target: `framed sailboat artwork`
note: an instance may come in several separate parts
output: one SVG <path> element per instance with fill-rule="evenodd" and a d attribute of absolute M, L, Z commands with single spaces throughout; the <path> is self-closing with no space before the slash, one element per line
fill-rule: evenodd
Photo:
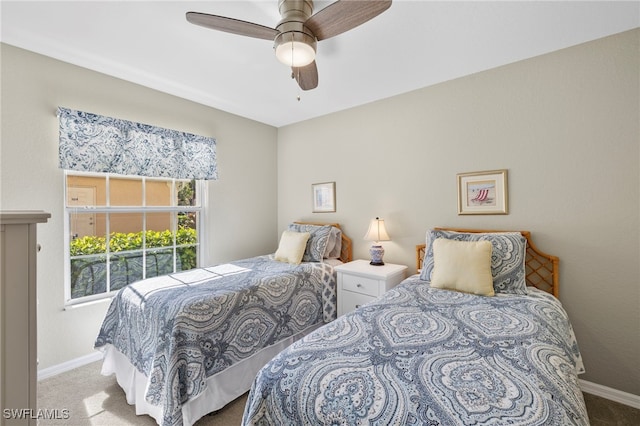
<path fill-rule="evenodd" d="M 465 215 L 488 214 L 508 214 L 507 169 L 497 170 L 463 173 L 457 174 L 458 190 L 458 215 Z"/>

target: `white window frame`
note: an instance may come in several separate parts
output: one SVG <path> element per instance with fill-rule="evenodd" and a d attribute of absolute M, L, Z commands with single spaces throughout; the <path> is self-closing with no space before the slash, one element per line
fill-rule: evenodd
<path fill-rule="evenodd" d="M 110 173 L 97 173 L 69 171 L 65 170 L 63 179 L 64 197 L 63 201 L 64 211 L 64 289 L 65 307 L 71 307 L 111 298 L 119 290 L 114 290 L 94 295 L 71 298 L 71 257 L 70 253 L 71 231 L 71 215 L 75 213 L 105 213 L 107 217 L 111 213 L 152 213 L 156 212 L 167 213 L 190 212 L 198 213 L 197 234 L 197 267 L 203 265 L 207 256 L 207 236 L 205 224 L 207 223 L 207 181 L 201 180 L 195 180 L 196 200 L 200 203 L 196 206 L 144 206 L 145 197 L 143 193 L 143 206 L 109 206 L 109 178 L 125 179 L 129 178 L 145 182 L 154 180 L 173 181 L 175 190 L 175 182 L 185 179 L 155 178 L 137 176 L 121 175 Z M 67 176 L 81 176 L 106 178 L 107 184 L 106 190 L 107 206 L 67 207 Z M 174 250 L 174 271 L 176 264 L 176 245 L 174 239 L 174 245 L 169 247 Z M 110 282 L 110 268 L 107 268 L 107 286 Z M 110 235 L 108 219 L 105 234 Z M 146 229 L 146 222 L 143 218 L 143 228 Z M 143 270 L 143 278 L 146 274 L 146 266 Z M 143 182 L 143 192 L 146 186 Z M 109 253 L 107 243 L 107 255 Z"/>

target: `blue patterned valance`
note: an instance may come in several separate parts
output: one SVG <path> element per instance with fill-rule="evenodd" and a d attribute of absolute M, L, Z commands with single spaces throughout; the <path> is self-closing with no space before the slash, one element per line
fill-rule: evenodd
<path fill-rule="evenodd" d="M 184 179 L 217 179 L 216 152 L 216 140 L 211 138 L 100 115 L 58 107 L 59 127 L 59 164 L 62 169 L 78 171 L 99 172 L 152 177 L 162 177 Z"/>

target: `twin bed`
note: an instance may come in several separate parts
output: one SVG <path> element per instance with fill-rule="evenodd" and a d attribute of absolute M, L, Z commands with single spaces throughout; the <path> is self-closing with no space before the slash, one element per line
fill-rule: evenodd
<path fill-rule="evenodd" d="M 124 288 L 113 301 L 95 346 L 105 350 L 104 374 L 114 373 L 139 414 L 150 414 L 162 425 L 192 424 L 203 415 L 219 408 L 251 388 L 242 423 L 280 425 L 363 424 L 396 425 L 505 424 L 533 425 L 556 424 L 588 425 L 588 418 L 576 376 L 584 370 L 571 325 L 558 297 L 558 259 L 537 250 L 527 233 L 436 229 L 428 231 L 426 244 L 416 247 L 419 274 L 410 277 L 375 301 L 335 319 L 335 275 L 326 248 L 311 237 L 306 245 L 304 262 L 297 266 L 274 260 L 274 254 L 169 276 L 169 285 L 150 279 Z M 351 261 L 351 242 L 342 234 L 341 261 Z M 296 232 L 327 227 L 298 224 L 289 229 Z"/>
<path fill-rule="evenodd" d="M 416 247 L 420 274 L 410 277 L 375 301 L 356 309 L 306 336 L 277 355 L 257 375 L 245 407 L 243 425 L 297 425 L 588 425 L 589 421 L 576 376 L 584 370 L 570 322 L 556 297 L 558 288 L 558 258 L 537 251 L 527 233 L 494 233 L 436 229 L 428 232 L 426 245 Z"/>
<path fill-rule="evenodd" d="M 102 375 L 115 374 L 117 381 L 125 392 L 128 404 L 135 404 L 137 414 L 149 414 L 161 425 L 191 425 L 201 417 L 220 408 L 248 391 L 257 371 L 281 350 L 316 328 L 336 318 L 336 275 L 332 266 L 351 260 L 351 240 L 342 233 L 338 224 L 328 225 L 293 223 L 285 233 L 289 235 L 310 235 L 298 247 L 287 246 L 284 235 L 275 254 L 255 257 L 213 267 L 201 268 L 143 280 L 127 286 L 116 294 L 108 310 L 95 344 L 104 354 Z M 292 248 L 302 250 L 300 262 L 289 263 Z"/>

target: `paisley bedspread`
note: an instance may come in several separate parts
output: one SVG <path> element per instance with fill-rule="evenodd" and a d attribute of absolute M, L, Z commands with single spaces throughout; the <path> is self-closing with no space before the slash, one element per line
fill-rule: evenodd
<path fill-rule="evenodd" d="M 243 425 L 516 425 L 589 425 L 588 417 L 576 375 L 584 371 L 581 356 L 567 315 L 556 298 L 536 289 L 530 289 L 528 295 L 500 294 L 491 298 L 432 288 L 414 275 L 378 299 L 309 334 L 282 352 L 263 368 L 255 379 L 244 413 Z"/>
<path fill-rule="evenodd" d="M 274 261 L 270 255 L 252 258 L 214 267 L 197 269 L 144 280 L 125 287 L 116 294 L 108 310 L 95 344 L 96 349 L 111 344 L 149 378 L 145 398 L 150 404 L 163 406 L 164 414 L 163 425 L 182 425 L 181 405 L 204 390 L 206 378 L 282 339 L 303 331 L 316 324 L 333 320 L 336 316 L 336 291 L 335 274 L 332 267 L 324 263 L 310 262 L 297 265 Z"/>

